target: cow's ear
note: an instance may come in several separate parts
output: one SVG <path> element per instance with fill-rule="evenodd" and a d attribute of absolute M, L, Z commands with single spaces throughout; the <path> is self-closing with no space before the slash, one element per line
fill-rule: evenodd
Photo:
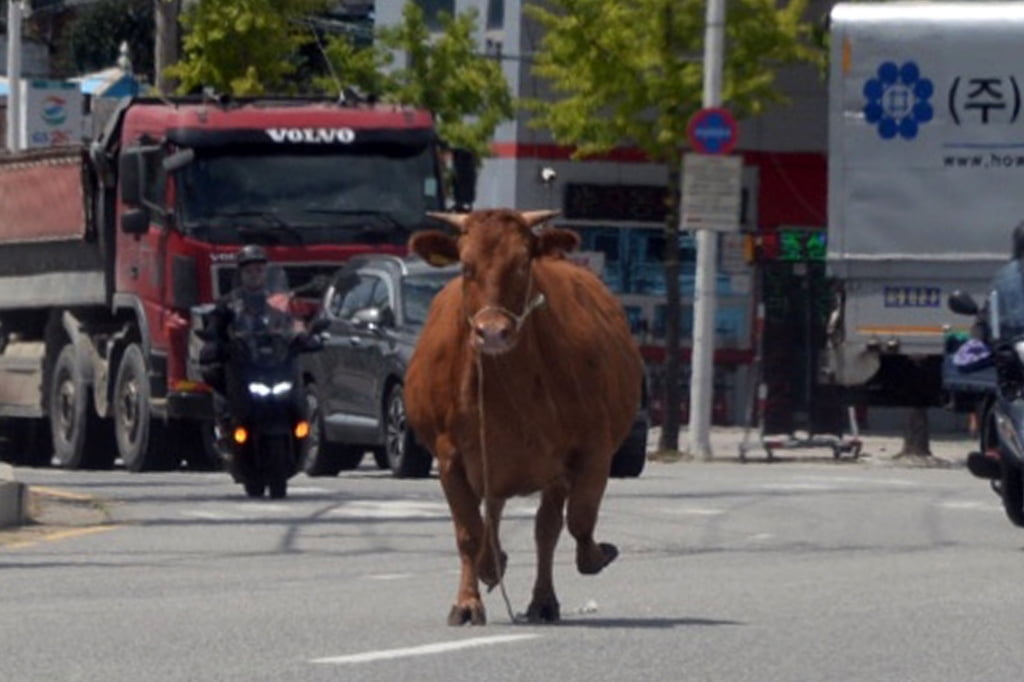
<path fill-rule="evenodd" d="M 409 250 L 418 255 L 427 263 L 436 267 L 442 267 L 459 261 L 459 253 L 455 238 L 438 230 L 428 230 L 415 233 L 409 241 Z"/>
<path fill-rule="evenodd" d="M 575 231 L 557 228 L 550 228 L 542 231 L 537 235 L 536 252 L 537 256 L 561 256 L 578 248 L 581 242 L 579 235 Z"/>

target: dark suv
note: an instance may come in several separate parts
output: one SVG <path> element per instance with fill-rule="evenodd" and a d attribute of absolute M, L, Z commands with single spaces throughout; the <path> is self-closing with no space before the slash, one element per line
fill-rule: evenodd
<path fill-rule="evenodd" d="M 373 452 L 378 467 L 389 468 L 398 477 L 427 477 L 433 462 L 430 453 L 416 442 L 406 423 L 403 390 L 404 373 L 434 296 L 461 271 L 457 265 L 438 269 L 418 259 L 378 254 L 356 257 L 338 270 L 323 296 L 321 314 L 329 323 L 322 352 L 302 356 L 312 426 L 304 469 L 310 475 L 332 475 L 358 466 L 367 450 Z M 629 437 L 616 454 L 611 470 L 612 476 L 631 477 L 640 475 L 645 462 L 649 420 L 645 385 L 643 404 Z"/>

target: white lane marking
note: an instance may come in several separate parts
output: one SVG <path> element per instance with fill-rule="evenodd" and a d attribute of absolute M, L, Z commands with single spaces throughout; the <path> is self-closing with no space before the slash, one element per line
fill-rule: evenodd
<path fill-rule="evenodd" d="M 394 574 L 384 574 L 368 575 L 366 579 L 386 581 L 407 579 L 414 576 L 410 573 L 396 573 Z"/>
<path fill-rule="evenodd" d="M 332 491 L 326 488 L 309 486 L 289 486 L 288 491 L 289 495 L 318 494 L 332 493 Z"/>
<path fill-rule="evenodd" d="M 539 634 L 517 634 L 492 636 L 438 643 L 398 649 L 371 651 L 358 654 L 312 659 L 311 663 L 346 664 L 361 663 L 443 653 L 465 649 L 496 644 L 507 643 L 537 638 Z"/>
<path fill-rule="evenodd" d="M 446 502 L 415 500 L 356 500 L 344 503 L 324 514 L 330 517 L 355 518 L 377 518 L 388 519 L 419 518 L 450 519 L 450 510 Z M 506 519 L 533 518 L 533 509 L 517 507 L 509 507 L 502 516 Z"/>
<path fill-rule="evenodd" d="M 213 512 L 194 510 L 182 511 L 181 515 L 186 517 L 210 520 L 239 520 L 245 518 L 244 516 L 237 514 L 221 512 Z"/>
<path fill-rule="evenodd" d="M 976 511 L 983 511 L 987 512 L 998 511 L 1003 511 L 1001 506 L 994 504 L 976 501 L 944 501 L 938 505 L 944 508 L 953 510 Z"/>
<path fill-rule="evenodd" d="M 395 500 L 382 501 L 358 500 L 345 503 L 327 512 L 326 516 L 349 518 L 447 518 L 451 515 L 446 503 L 427 501 Z"/>
<path fill-rule="evenodd" d="M 710 516 L 725 514 L 726 510 L 711 508 L 687 507 L 680 508 L 663 508 L 661 511 L 665 513 L 677 515 Z"/>

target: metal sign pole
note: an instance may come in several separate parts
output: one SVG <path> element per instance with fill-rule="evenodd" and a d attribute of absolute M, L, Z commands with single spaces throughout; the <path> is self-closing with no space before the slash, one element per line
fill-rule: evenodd
<path fill-rule="evenodd" d="M 7 138 L 6 143 L 9 151 L 16 152 L 21 148 L 20 112 L 21 106 L 20 98 L 21 66 L 22 4 L 21 0 L 8 0 L 7 33 L 7 74 L 8 84 L 7 107 Z"/>
<path fill-rule="evenodd" d="M 710 430 L 713 383 L 714 330 L 716 282 L 715 269 L 717 258 L 718 233 L 711 229 L 699 229 L 696 235 L 697 254 L 695 275 L 694 332 L 691 362 L 690 408 L 687 453 L 709 461 L 713 456 L 710 439 Z M 725 0 L 707 0 L 704 61 L 703 104 L 705 108 L 717 107 L 721 102 L 724 42 Z"/>

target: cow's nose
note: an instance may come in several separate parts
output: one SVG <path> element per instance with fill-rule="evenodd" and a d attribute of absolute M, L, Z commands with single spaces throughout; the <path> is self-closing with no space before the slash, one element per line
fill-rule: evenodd
<path fill-rule="evenodd" d="M 474 328 L 478 344 L 485 349 L 503 349 L 507 347 L 511 339 L 512 331 L 510 325 L 494 322 L 476 324 Z"/>

